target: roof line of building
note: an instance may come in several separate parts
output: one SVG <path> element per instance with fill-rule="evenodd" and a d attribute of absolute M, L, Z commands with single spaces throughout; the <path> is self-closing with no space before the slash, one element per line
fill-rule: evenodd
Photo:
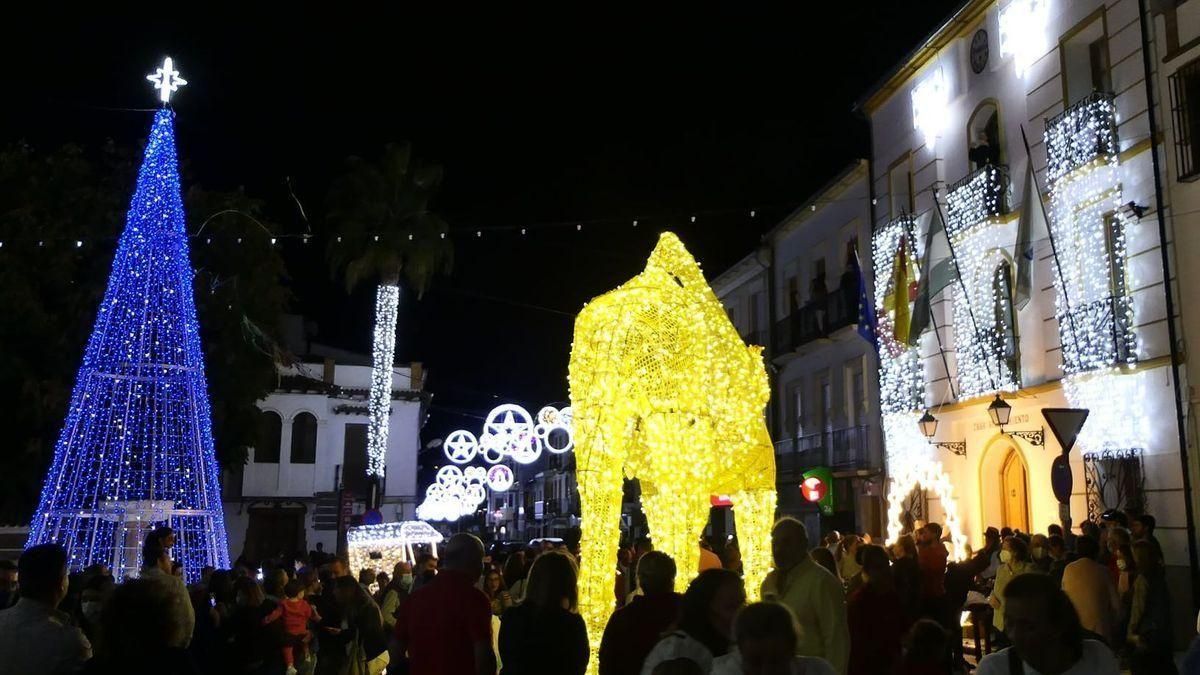
<path fill-rule="evenodd" d="M 979 19 L 996 0 L 965 0 L 951 14 L 914 49 L 873 85 L 855 103 L 852 109 L 870 114 L 890 98 L 907 81 L 933 59 L 951 42 L 962 35 L 968 29 L 975 26 Z"/>
<path fill-rule="evenodd" d="M 781 231 L 798 225 L 815 213 L 814 206 L 821 207 L 823 200 L 827 203 L 850 187 L 860 173 L 865 175 L 868 165 L 868 160 L 859 158 L 851 161 L 840 171 L 812 193 L 808 199 L 783 218 L 763 235 L 764 241 L 776 236 Z"/>

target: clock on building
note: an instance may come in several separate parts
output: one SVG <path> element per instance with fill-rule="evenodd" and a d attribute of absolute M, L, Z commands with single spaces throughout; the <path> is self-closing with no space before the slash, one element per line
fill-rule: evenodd
<path fill-rule="evenodd" d="M 981 73 L 987 65 L 989 54 L 989 48 L 987 30 L 980 28 L 974 35 L 971 41 L 970 48 L 970 62 L 972 70 L 975 74 Z"/>

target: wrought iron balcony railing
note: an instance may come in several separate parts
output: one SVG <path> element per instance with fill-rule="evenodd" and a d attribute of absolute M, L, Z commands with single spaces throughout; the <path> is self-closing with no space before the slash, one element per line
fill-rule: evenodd
<path fill-rule="evenodd" d="M 1055 182 L 1076 170 L 1092 163 L 1098 159 L 1112 157 L 1119 153 L 1117 133 L 1116 111 L 1113 94 L 1105 92 L 1096 92 L 1072 105 L 1058 115 L 1046 120 L 1045 138 L 1048 158 L 1047 181 L 1052 190 Z"/>
<path fill-rule="evenodd" d="M 858 288 L 842 285 L 832 291 L 822 300 L 811 301 L 798 308 L 776 324 L 775 345 L 775 355 L 791 353 L 801 346 L 825 337 L 846 326 L 856 325 L 858 321 Z"/>
<path fill-rule="evenodd" d="M 967 233 L 973 228 L 1010 212 L 1010 183 L 1008 167 L 1004 165 L 985 165 L 949 187 L 947 191 L 946 204 L 946 228 L 948 236 L 955 238 Z"/>
<path fill-rule="evenodd" d="M 865 425 L 829 430 L 775 442 L 777 480 L 797 483 L 804 471 L 820 466 L 841 467 L 865 466 L 870 462 L 869 442 L 869 427 Z"/>
<path fill-rule="evenodd" d="M 1133 320 L 1131 298 L 1122 296 L 1107 298 L 1072 308 L 1070 312 L 1062 312 L 1057 317 L 1062 344 L 1063 371 L 1068 374 L 1084 372 L 1116 366 L 1136 361 L 1136 337 L 1132 328 Z"/>

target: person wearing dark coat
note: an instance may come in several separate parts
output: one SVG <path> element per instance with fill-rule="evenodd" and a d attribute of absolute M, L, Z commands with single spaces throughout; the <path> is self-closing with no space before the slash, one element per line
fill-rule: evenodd
<path fill-rule="evenodd" d="M 366 661 L 372 661 L 388 651 L 388 637 L 384 631 L 382 617 L 379 608 L 365 588 L 351 577 L 346 576 L 335 579 L 335 595 L 347 627 L 340 632 L 347 644 L 357 641 L 361 643 Z"/>
<path fill-rule="evenodd" d="M 501 618 L 499 638 L 500 660 L 502 664 L 501 675 L 584 675 L 589 657 L 589 645 L 584 621 L 577 613 L 577 571 L 573 559 L 567 555 L 551 552 L 538 557 L 530 571 L 524 602 L 507 610 Z"/>

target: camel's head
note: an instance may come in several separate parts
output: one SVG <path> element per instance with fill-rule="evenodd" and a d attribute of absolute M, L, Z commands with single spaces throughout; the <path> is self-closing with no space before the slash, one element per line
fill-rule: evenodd
<path fill-rule="evenodd" d="M 664 232 L 659 236 L 659 241 L 648 259 L 644 274 L 653 275 L 663 274 L 686 290 L 701 293 L 709 291 L 699 265 L 677 236 L 670 232 Z"/>

